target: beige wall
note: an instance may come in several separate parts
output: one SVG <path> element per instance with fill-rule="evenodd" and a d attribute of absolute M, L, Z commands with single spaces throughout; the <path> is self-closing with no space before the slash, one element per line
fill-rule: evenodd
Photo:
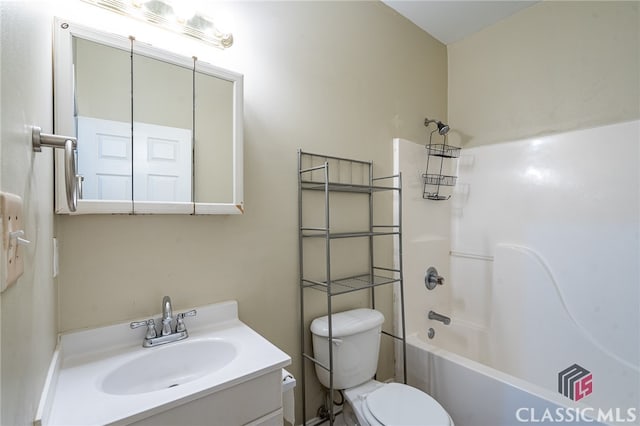
<path fill-rule="evenodd" d="M 3 410 L 2 405 L 2 338 L 2 324 L 1 320 L 2 316 L 2 297 L 0 294 L 0 422 L 2 422 L 2 416 Z M 0 74 L 0 164 L 2 164 L 2 130 L 3 128 L 1 116 L 2 106 L 2 97 L 3 89 L 2 91 L 1 71 Z M 2 32 L 2 22 L 5 14 L 4 10 L 0 7 L 0 52 L 2 51 L 4 34 Z M 0 261 L 0 280 L 2 280 L 5 275 L 5 267 L 4 262 Z M 0 53 L 0 71 L 2 68 L 3 61 L 2 54 Z M 0 220 L 0 231 L 4 233 L 4 228 Z M 2 173 L 0 173 L 0 188 L 2 188 Z"/>
<path fill-rule="evenodd" d="M 194 165 L 194 202 L 216 202 L 233 203 L 233 188 L 234 170 L 233 166 L 234 108 L 234 83 L 198 71 L 195 76 L 195 94 Z"/>
<path fill-rule="evenodd" d="M 52 177 L 53 171 L 51 150 L 47 148 L 37 154 L 32 152 L 30 126 L 37 125 L 49 134 L 52 130 L 52 83 L 48 73 L 51 68 L 51 16 L 40 3 L 2 1 L 0 5 L 1 57 L 2 66 L 1 81 L 1 122 L 0 145 L 1 171 L 0 175 L 1 189 L 22 196 L 24 203 L 24 221 L 26 237 L 32 243 L 24 249 L 25 274 L 11 287 L 1 294 L 1 401 L 1 425 L 26 425 L 33 421 L 46 373 L 56 341 L 57 325 L 56 307 L 57 293 L 52 274 L 52 241 L 54 226 L 52 206 L 53 194 Z"/>
<path fill-rule="evenodd" d="M 191 130 L 193 122 L 193 69 L 134 53 L 132 64 L 130 51 L 77 38 L 74 44 L 74 55 L 77 114 L 83 116 L 123 122 L 131 122 L 132 92 L 133 86 L 133 121 Z"/>
<path fill-rule="evenodd" d="M 640 117 L 640 67 L 640 34 L 638 10 L 640 3 L 616 1 L 598 2 L 544 1 L 448 47 L 449 73 L 449 123 L 466 146 L 470 146 L 517 139 L 632 120 Z"/>
<path fill-rule="evenodd" d="M 78 38 L 73 43 L 75 96 L 77 115 L 121 122 L 131 122 L 131 53 L 128 51 Z"/>
<path fill-rule="evenodd" d="M 296 149 L 375 161 L 376 175 L 392 174 L 392 137 L 400 137 L 420 141 L 425 137 L 424 116 L 446 117 L 446 48 L 380 2 L 235 2 L 213 4 L 221 16 L 228 16 L 236 44 L 229 51 L 198 54 L 201 59 L 245 74 L 245 214 L 241 216 L 108 216 L 58 217 L 56 223 L 61 246 L 61 274 L 59 278 L 60 327 L 62 331 L 106 324 L 159 313 L 162 295 L 171 295 L 176 310 L 229 299 L 239 300 L 240 318 L 293 357 L 292 373 L 299 375 L 297 198 Z M 310 294 L 309 317 L 321 314 L 322 293 Z M 335 298 L 338 307 L 365 305 L 365 296 Z M 391 208 L 378 211 L 381 223 L 391 222 Z M 312 417 L 320 402 L 317 398 L 308 406 Z M 387 244 L 385 257 L 390 258 L 393 250 Z"/>

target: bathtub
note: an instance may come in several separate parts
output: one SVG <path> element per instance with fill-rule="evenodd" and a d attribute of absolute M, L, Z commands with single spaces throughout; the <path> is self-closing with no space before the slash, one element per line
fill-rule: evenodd
<path fill-rule="evenodd" d="M 449 413 L 457 426 L 509 426 L 524 423 L 549 424 L 591 424 L 640 425 L 640 377 L 636 366 L 626 361 L 609 348 L 602 345 L 572 318 L 560 295 L 551 297 L 556 291 L 553 276 L 547 271 L 545 262 L 531 249 L 510 244 L 499 244 L 492 259 L 450 254 L 453 280 L 467 282 L 486 274 L 492 286 L 486 301 L 491 308 L 485 324 L 468 320 L 455 309 L 440 311 L 452 317 L 449 326 L 426 318 L 430 306 L 441 306 L 427 303 L 418 316 L 419 320 L 407 338 L 407 375 L 408 383 L 432 395 Z M 573 365 L 588 366 L 589 370 L 583 369 L 585 382 L 576 386 L 574 381 L 560 389 L 559 380 Z M 471 304 L 461 302 L 461 297 L 453 292 L 451 306 Z M 570 397 L 566 392 L 569 388 L 577 393 Z M 530 271 L 528 276 L 521 275 L 522 270 Z M 428 338 L 431 327 L 434 337 Z M 524 293 L 522 288 L 535 290 Z M 544 306 L 533 310 L 531 306 Z"/>
<path fill-rule="evenodd" d="M 448 412 L 457 426 L 507 426 L 531 423 L 546 425 L 568 424 L 575 425 L 631 424 L 638 424 L 638 413 L 634 410 L 598 410 L 583 404 L 572 402 L 558 394 L 432 344 L 424 333 L 415 333 L 407 337 L 407 375 L 408 383 L 432 395 Z"/>

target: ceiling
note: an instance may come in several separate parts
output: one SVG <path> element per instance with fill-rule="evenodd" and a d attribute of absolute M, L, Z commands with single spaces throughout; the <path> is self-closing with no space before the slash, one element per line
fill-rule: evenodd
<path fill-rule="evenodd" d="M 444 44 L 451 44 L 499 21 L 539 2 L 541 0 L 529 1 L 522 0 L 500 1 L 492 1 L 442 0 L 438 1 L 424 0 L 381 0 L 386 4 L 430 34 Z"/>

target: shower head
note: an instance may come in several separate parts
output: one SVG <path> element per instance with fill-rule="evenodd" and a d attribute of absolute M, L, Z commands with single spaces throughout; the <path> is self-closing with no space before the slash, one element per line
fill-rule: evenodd
<path fill-rule="evenodd" d="M 448 125 L 438 121 L 437 123 L 438 131 L 440 135 L 446 135 L 450 129 Z"/>
<path fill-rule="evenodd" d="M 431 120 L 427 118 L 425 118 L 425 120 L 424 125 L 428 127 L 429 123 L 436 123 L 439 135 L 445 135 L 449 132 L 450 128 L 447 124 L 442 123 L 441 121 L 435 120 Z"/>

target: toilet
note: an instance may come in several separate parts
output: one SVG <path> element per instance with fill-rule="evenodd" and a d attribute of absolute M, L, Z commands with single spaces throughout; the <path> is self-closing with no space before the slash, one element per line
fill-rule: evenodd
<path fill-rule="evenodd" d="M 384 317 L 380 312 L 372 309 L 354 309 L 332 315 L 333 367 L 333 389 L 342 391 L 345 399 L 343 414 L 347 425 L 376 426 L 382 425 L 391 426 L 453 426 L 453 421 L 441 405 L 427 394 L 416 388 L 401 383 L 382 383 L 373 379 L 377 369 L 381 330 Z M 324 365 L 329 367 L 328 322 L 328 315 L 312 320 L 311 327 L 314 357 Z M 329 372 L 316 363 L 316 374 L 322 385 L 329 388 Z"/>

